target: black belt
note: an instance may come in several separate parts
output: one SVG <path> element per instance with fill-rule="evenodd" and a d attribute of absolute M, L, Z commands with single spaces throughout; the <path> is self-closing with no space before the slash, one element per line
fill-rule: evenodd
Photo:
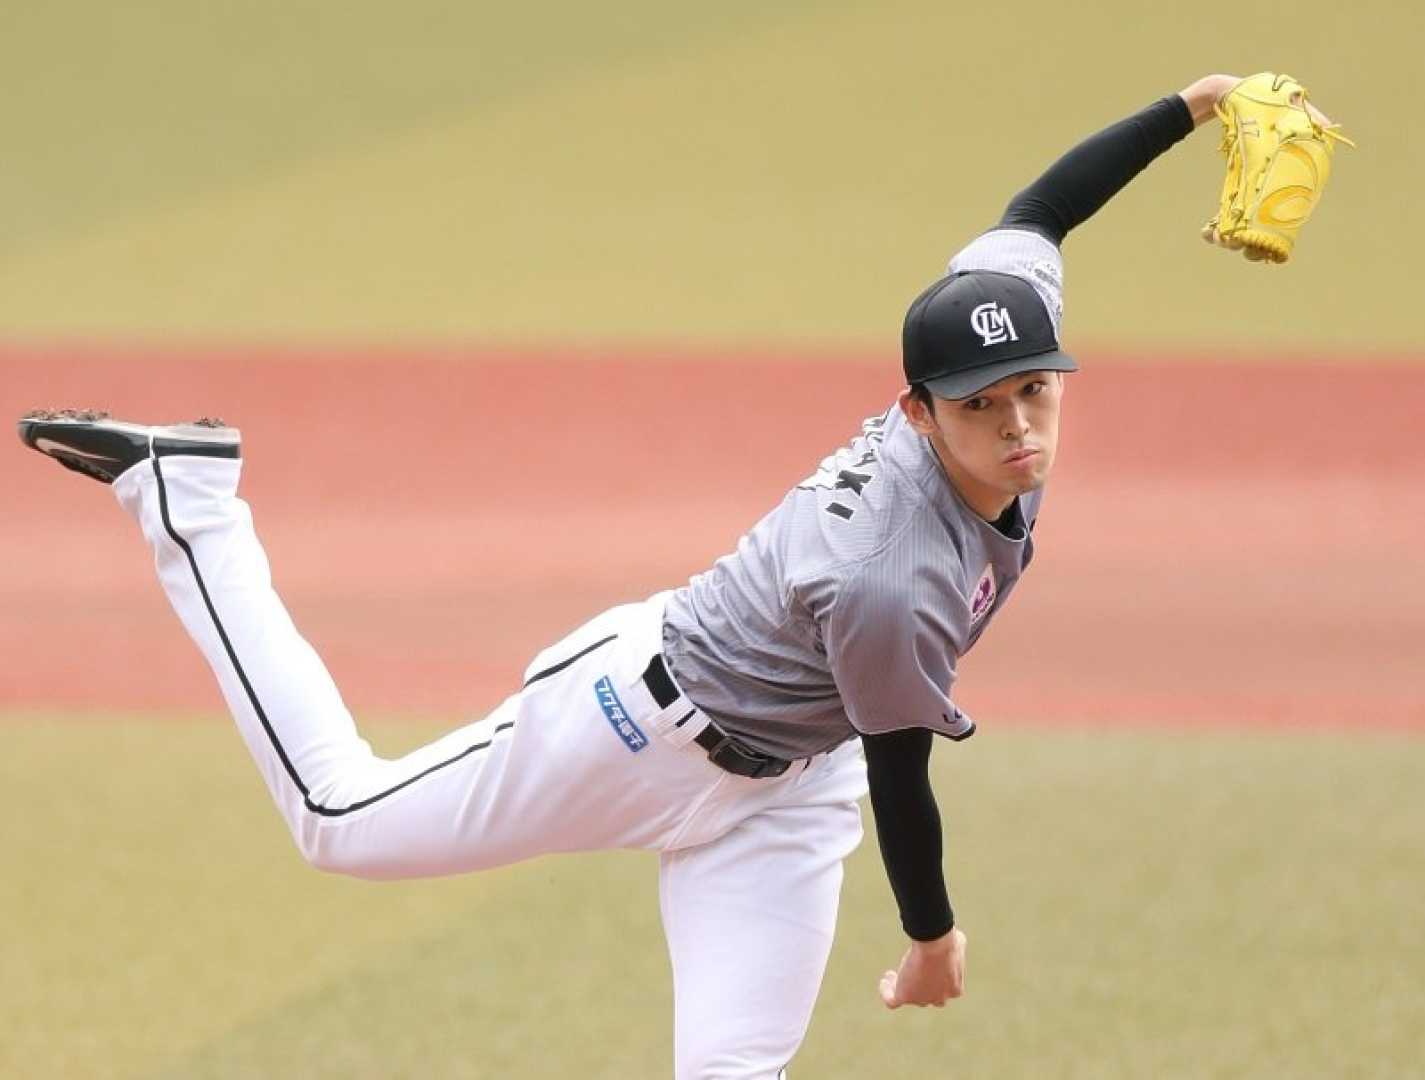
<path fill-rule="evenodd" d="M 694 737 L 693 741 L 706 750 L 709 760 L 729 773 L 750 778 L 764 778 L 780 776 L 790 768 L 791 762 L 761 753 L 723 730 L 710 719 L 708 725 Z M 654 654 L 642 678 L 659 708 L 666 708 L 674 703 L 680 695 L 669 674 L 662 654 Z"/>

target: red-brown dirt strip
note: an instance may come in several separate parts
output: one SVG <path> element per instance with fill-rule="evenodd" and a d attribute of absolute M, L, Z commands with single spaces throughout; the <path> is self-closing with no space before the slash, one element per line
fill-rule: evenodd
<path fill-rule="evenodd" d="M 468 716 L 512 689 L 534 651 L 604 606 L 678 584 L 733 546 L 739 534 L 898 391 L 896 358 L 742 353 L 736 356 L 469 350 L 212 350 L 0 347 L 0 404 L 12 418 L 31 406 L 94 405 L 152 423 L 219 413 L 245 431 L 244 486 L 285 600 L 356 708 Z M 1425 367 L 1399 364 L 1099 362 L 1089 355 L 1066 400 L 1062 457 L 1039 524 L 1037 562 L 986 640 L 962 664 L 961 703 L 982 722 L 1383 727 L 1425 731 L 1425 453 L 1418 424 L 1425 402 Z M 105 491 L 12 442 L 0 455 L 0 709 L 219 710 L 216 688 L 154 583 L 145 545 Z"/>

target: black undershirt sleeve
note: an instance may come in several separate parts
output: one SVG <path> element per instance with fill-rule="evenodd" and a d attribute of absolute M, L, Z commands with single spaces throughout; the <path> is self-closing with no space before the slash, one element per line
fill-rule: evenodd
<path fill-rule="evenodd" d="M 862 737 L 867 764 L 870 800 L 875 817 L 880 849 L 905 932 L 911 939 L 927 941 L 943 936 L 955 925 L 944 877 L 941 820 L 930 782 L 928 766 L 934 736 L 928 729 L 911 729 Z"/>
<path fill-rule="evenodd" d="M 1059 245 L 1070 230 L 1087 220 L 1151 162 L 1195 129 L 1191 113 L 1181 96 L 1173 94 L 1087 138 L 1065 154 L 1030 186 L 1014 197 L 1005 212 L 999 226 L 1030 229 Z"/>

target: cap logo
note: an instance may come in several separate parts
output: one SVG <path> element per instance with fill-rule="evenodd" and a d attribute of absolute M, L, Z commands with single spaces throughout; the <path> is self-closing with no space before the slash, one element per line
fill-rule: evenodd
<path fill-rule="evenodd" d="M 985 347 L 1012 340 L 1017 341 L 1018 337 L 1007 309 L 1002 308 L 997 302 L 992 301 L 980 304 L 972 310 L 970 321 L 972 329 L 982 338 Z"/>

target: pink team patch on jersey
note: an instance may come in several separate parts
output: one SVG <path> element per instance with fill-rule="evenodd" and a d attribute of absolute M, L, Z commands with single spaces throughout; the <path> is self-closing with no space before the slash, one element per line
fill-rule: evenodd
<path fill-rule="evenodd" d="M 997 586 L 993 565 L 987 565 L 976 586 L 971 601 L 971 626 L 977 623 L 990 611 L 997 595 Z"/>

